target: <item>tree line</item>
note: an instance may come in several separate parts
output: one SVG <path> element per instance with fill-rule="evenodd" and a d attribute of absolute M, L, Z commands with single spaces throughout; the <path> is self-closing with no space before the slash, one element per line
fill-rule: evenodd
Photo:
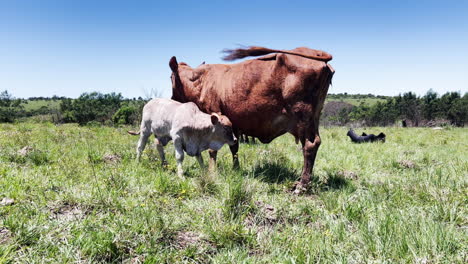
<path fill-rule="evenodd" d="M 140 118 L 142 109 L 148 100 L 146 100 L 140 97 L 131 99 L 124 98 L 120 93 L 111 93 L 105 94 L 97 92 L 84 93 L 75 99 L 55 96 L 51 98 L 37 97 L 25 99 L 15 99 L 7 90 L 0 94 L 0 122 L 13 122 L 17 119 L 40 116 L 48 116 L 50 121 L 57 123 L 77 123 L 81 125 L 92 124 L 103 124 L 107 125 L 120 124 L 134 124 L 138 123 Z M 25 104 L 29 103 L 33 103 L 36 101 L 58 101 L 57 107 L 43 106 L 28 110 L 25 109 Z"/>
<path fill-rule="evenodd" d="M 352 123 L 369 126 L 386 126 L 398 124 L 402 122 L 410 126 L 425 126 L 433 124 L 448 124 L 456 126 L 464 126 L 468 121 L 468 92 L 462 96 L 460 92 L 448 92 L 440 96 L 430 89 L 424 96 L 418 96 L 414 93 L 410 92 L 394 96 L 377 96 L 370 94 L 361 95 L 339 94 L 329 94 L 323 111 L 321 121 L 327 125 L 348 125 Z M 98 92 L 86 93 L 75 99 L 63 97 L 37 97 L 25 99 L 14 98 L 8 91 L 2 91 L 0 95 L 0 122 L 9 122 L 30 117 L 41 116 L 49 117 L 50 121 L 57 123 L 100 124 L 111 125 L 120 124 L 137 124 L 141 117 L 142 108 L 148 100 L 140 97 L 131 99 L 125 98 L 119 93 L 113 93 L 103 94 Z M 56 107 L 43 106 L 28 110 L 23 107 L 28 103 L 33 103 L 39 101 L 51 101 L 56 102 Z M 345 99 L 355 99 L 362 100 L 358 106 L 347 103 Z M 377 103 L 371 104 L 364 99 L 378 99 Z"/>
<path fill-rule="evenodd" d="M 414 126 L 425 126 L 433 124 L 447 124 L 457 126 L 464 126 L 468 121 L 468 92 L 462 96 L 460 92 L 448 92 L 440 96 L 430 89 L 425 95 L 420 97 L 411 91 L 398 96 L 388 97 L 383 101 L 379 101 L 372 105 L 368 103 L 362 102 L 356 106 L 347 103 L 332 101 L 325 105 L 322 118 L 325 123 L 332 125 L 346 125 L 352 123 L 358 123 L 369 126 L 386 126 L 398 124 L 400 121 L 403 125 Z"/>

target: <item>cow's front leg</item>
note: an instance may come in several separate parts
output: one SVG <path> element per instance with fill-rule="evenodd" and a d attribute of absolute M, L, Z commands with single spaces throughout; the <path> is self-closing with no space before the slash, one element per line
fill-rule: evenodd
<path fill-rule="evenodd" d="M 184 155 L 183 144 L 181 139 L 174 139 L 175 157 L 176 157 L 177 165 L 177 173 L 179 177 L 183 177 L 183 171 L 182 164 L 184 159 Z"/>
<path fill-rule="evenodd" d="M 302 144 L 302 148 L 304 160 L 304 164 L 301 176 L 301 180 L 296 186 L 295 193 L 299 193 L 305 190 L 305 188 L 310 182 L 317 153 L 321 143 L 321 140 L 318 129 L 318 126 L 313 126 L 310 128 L 302 131 L 306 132 L 300 136 L 300 139 Z"/>
<path fill-rule="evenodd" d="M 306 138 L 303 147 L 304 165 L 301 177 L 301 185 L 305 185 L 309 184 L 315 161 L 317 152 L 321 142 L 320 135 L 319 137 L 318 133 L 312 138 Z"/>

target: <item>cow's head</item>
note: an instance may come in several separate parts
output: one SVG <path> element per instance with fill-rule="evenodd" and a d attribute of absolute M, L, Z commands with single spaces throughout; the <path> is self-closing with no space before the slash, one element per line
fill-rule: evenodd
<path fill-rule="evenodd" d="M 224 115 L 216 113 L 212 113 L 211 116 L 211 121 L 213 125 L 214 129 L 213 130 L 213 139 L 220 142 L 225 143 L 231 146 L 236 144 L 237 143 L 237 139 L 233 133 L 232 124 L 228 117 Z"/>
<path fill-rule="evenodd" d="M 386 136 L 385 134 L 381 132 L 381 133 L 376 136 L 376 140 L 383 142 L 385 142 Z"/>
<path fill-rule="evenodd" d="M 170 59 L 169 64 L 172 72 L 171 76 L 172 88 L 172 95 L 171 99 L 174 100 L 184 103 L 188 101 L 187 100 L 184 91 L 184 86 L 181 79 L 179 72 L 179 66 L 177 60 L 175 56 L 174 56 Z"/>
<path fill-rule="evenodd" d="M 184 103 L 190 101 L 189 98 L 194 97 L 198 97 L 194 88 L 194 81 L 198 79 L 206 70 L 202 67 L 206 64 L 204 62 L 198 67 L 194 69 L 185 63 L 184 62 L 178 63 L 176 57 L 174 56 L 170 59 L 169 64 L 172 72 L 171 76 L 172 88 L 173 94 L 171 99 Z"/>

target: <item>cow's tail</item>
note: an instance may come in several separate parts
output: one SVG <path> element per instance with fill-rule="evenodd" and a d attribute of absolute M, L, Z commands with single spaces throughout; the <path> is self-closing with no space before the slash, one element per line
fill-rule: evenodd
<path fill-rule="evenodd" d="M 133 135 L 140 135 L 141 131 L 140 129 L 138 132 L 132 131 L 127 131 L 128 134 Z"/>
<path fill-rule="evenodd" d="M 266 55 L 272 53 L 282 53 L 286 54 L 295 55 L 311 59 L 327 62 L 332 60 L 332 55 L 322 51 L 314 50 L 316 54 L 307 54 L 300 52 L 292 50 L 278 50 L 255 46 L 251 46 L 247 48 L 231 49 L 226 49 L 222 51 L 227 54 L 222 60 L 231 61 L 251 56 L 261 56 Z"/>

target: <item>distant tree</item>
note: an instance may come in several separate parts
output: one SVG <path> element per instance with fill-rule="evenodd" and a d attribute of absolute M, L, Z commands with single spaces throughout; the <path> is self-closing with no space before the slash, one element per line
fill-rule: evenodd
<path fill-rule="evenodd" d="M 421 118 L 421 112 L 420 101 L 416 94 L 412 92 L 407 92 L 409 93 L 404 93 L 403 96 L 400 95 L 396 97 L 396 102 L 397 102 L 395 106 L 399 109 L 401 117 L 407 119 L 411 120 L 415 126 L 418 126 Z"/>
<path fill-rule="evenodd" d="M 451 104 L 447 114 L 447 118 L 451 121 L 452 124 L 458 126 L 464 126 L 467 122 L 468 124 L 468 93 L 465 93 L 464 97 L 458 98 L 453 100 Z"/>
<path fill-rule="evenodd" d="M 439 101 L 438 102 L 438 107 L 439 117 L 447 117 L 447 115 L 450 109 L 455 102 L 456 101 L 461 98 L 461 97 L 460 93 L 456 92 L 447 92 L 441 96 Z"/>
<path fill-rule="evenodd" d="M 16 118 L 20 116 L 23 109 L 21 105 L 22 101 L 21 99 L 15 99 L 11 94 L 10 95 L 6 89 L 5 91 L 1 92 L 0 95 L 0 122 L 13 122 Z"/>
<path fill-rule="evenodd" d="M 439 112 L 440 112 L 438 108 L 439 99 L 437 93 L 430 89 L 426 94 L 426 95 L 422 97 L 422 104 L 423 102 L 422 110 L 422 114 L 425 120 L 431 120 L 438 116 Z"/>

